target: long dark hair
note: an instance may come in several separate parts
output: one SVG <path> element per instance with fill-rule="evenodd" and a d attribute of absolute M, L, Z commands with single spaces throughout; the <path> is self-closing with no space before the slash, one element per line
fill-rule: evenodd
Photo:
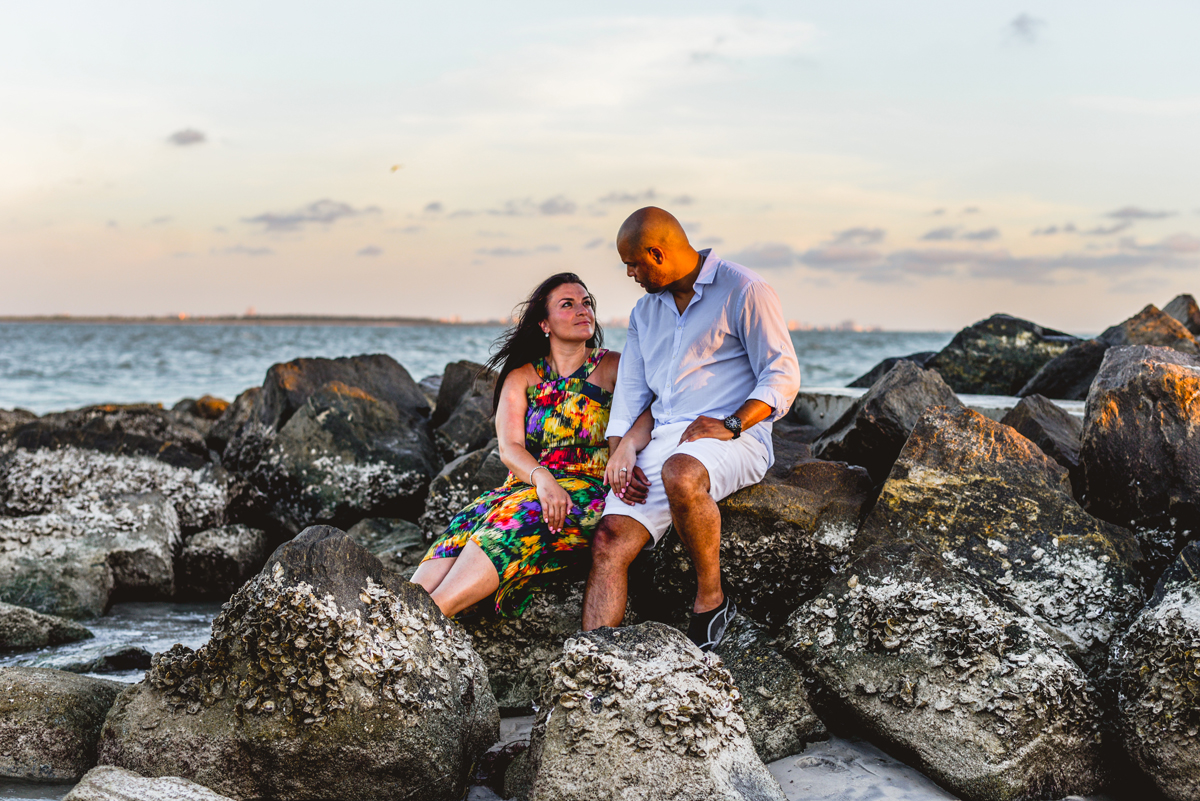
<path fill-rule="evenodd" d="M 514 310 L 515 325 L 496 340 L 496 351 L 486 363 L 486 369 L 499 371 L 493 398 L 493 410 L 498 407 L 504 383 L 510 373 L 549 354 L 549 341 L 540 327 L 540 323 L 548 318 L 548 300 L 552 291 L 563 284 L 577 284 L 584 287 L 595 308 L 595 299 L 577 274 L 564 272 L 551 276 L 541 283 L 522 304 Z M 601 326 L 597 320 L 592 337 L 585 344 L 591 349 L 602 345 L 603 338 Z"/>

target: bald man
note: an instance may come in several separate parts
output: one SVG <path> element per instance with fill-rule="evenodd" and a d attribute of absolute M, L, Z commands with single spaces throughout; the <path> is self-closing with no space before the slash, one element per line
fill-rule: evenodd
<path fill-rule="evenodd" d="M 719 556 L 721 520 L 717 502 L 738 489 L 761 481 L 774 460 L 770 423 L 786 414 L 800 386 L 799 366 L 776 294 L 761 277 L 744 267 L 694 249 L 676 218 L 660 208 L 646 207 L 629 216 L 618 231 L 617 246 L 628 275 L 646 290 L 631 314 L 627 341 L 620 364 L 607 436 L 610 447 L 610 492 L 593 543 L 593 561 L 584 602 L 583 629 L 621 625 L 626 604 L 629 566 L 640 551 L 657 545 L 672 522 L 691 557 L 698 583 L 687 636 L 704 651 L 716 647 L 737 610 L 734 601 L 723 593 Z M 644 506 L 627 504 L 620 498 L 634 470 L 642 471 L 652 484 Z M 639 436 L 632 424 L 647 407 L 653 409 L 653 433 Z"/>

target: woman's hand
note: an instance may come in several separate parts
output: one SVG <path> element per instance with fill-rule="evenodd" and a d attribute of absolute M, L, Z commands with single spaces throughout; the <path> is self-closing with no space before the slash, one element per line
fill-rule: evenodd
<path fill-rule="evenodd" d="M 552 533 L 557 534 L 561 532 L 565 524 L 567 516 L 572 506 L 572 499 L 568 492 L 562 488 L 548 469 L 535 469 L 533 476 L 534 484 L 544 519 Z"/>
<path fill-rule="evenodd" d="M 617 497 L 630 504 L 645 503 L 649 483 L 643 471 L 636 466 L 636 449 L 627 443 L 627 438 L 611 453 L 605 472 L 605 481 L 613 490 Z"/>

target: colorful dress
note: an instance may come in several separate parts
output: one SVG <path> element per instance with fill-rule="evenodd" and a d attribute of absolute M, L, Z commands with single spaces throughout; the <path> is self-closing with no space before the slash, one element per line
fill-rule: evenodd
<path fill-rule="evenodd" d="M 526 449 L 553 474 L 559 485 L 569 493 L 572 502 L 563 529 L 557 534 L 551 533 L 543 518 L 535 487 L 510 473 L 503 486 L 483 494 L 452 518 L 446 532 L 430 547 L 423 560 L 457 556 L 469 541 L 475 541 L 494 564 L 501 580 L 496 595 L 496 611 L 509 616 L 520 616 L 531 597 L 527 585 L 531 578 L 577 564 L 590 546 L 592 534 L 603 513 L 606 490 L 602 480 L 609 455 L 605 435 L 612 404 L 612 393 L 587 380 L 608 351 L 595 348 L 585 363 L 568 378 L 559 377 L 544 357 L 534 365 L 540 383 L 527 389 Z"/>

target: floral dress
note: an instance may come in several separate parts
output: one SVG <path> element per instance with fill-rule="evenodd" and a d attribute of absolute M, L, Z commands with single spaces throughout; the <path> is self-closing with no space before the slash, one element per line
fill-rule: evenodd
<path fill-rule="evenodd" d="M 484 493 L 452 518 L 445 533 L 429 549 L 423 560 L 457 556 L 469 541 L 475 541 L 496 567 L 501 582 L 496 593 L 496 611 L 509 616 L 519 616 L 532 597 L 527 586 L 531 578 L 576 564 L 590 546 L 592 533 L 603 513 L 606 490 L 602 480 L 609 453 L 605 436 L 612 403 L 612 393 L 587 380 L 608 351 L 597 347 L 578 371 L 565 378 L 559 377 L 544 357 L 534 365 L 540 382 L 527 390 L 526 449 L 553 474 L 559 485 L 569 493 L 572 502 L 563 529 L 555 535 L 544 522 L 535 487 L 511 473 L 501 487 Z"/>

